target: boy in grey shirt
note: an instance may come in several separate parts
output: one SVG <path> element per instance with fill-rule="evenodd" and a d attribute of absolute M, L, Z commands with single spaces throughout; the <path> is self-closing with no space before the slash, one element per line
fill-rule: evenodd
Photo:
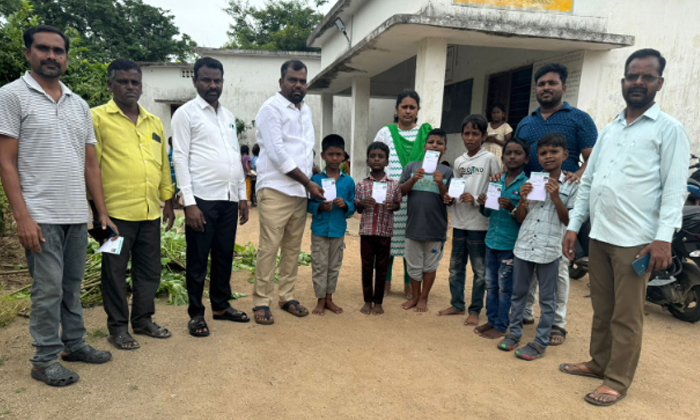
<path fill-rule="evenodd" d="M 408 195 L 408 218 L 406 232 L 405 259 L 408 273 L 411 279 L 412 297 L 401 306 L 406 310 L 416 307 L 415 312 L 427 312 L 428 295 L 434 282 L 437 268 L 442 257 L 447 228 L 447 210 L 442 198 L 447 192 L 447 184 L 453 177 L 452 169 L 444 165 L 438 165 L 434 173 L 426 174 L 423 168 L 423 162 L 410 162 L 405 168 L 399 181 L 402 195 Z M 440 159 L 446 150 L 446 133 L 440 129 L 433 129 L 426 139 L 425 150 L 440 151 Z"/>

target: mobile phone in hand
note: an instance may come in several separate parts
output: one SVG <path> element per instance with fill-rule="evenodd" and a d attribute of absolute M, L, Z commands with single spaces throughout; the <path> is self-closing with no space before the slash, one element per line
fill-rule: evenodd
<path fill-rule="evenodd" d="M 647 275 L 647 270 L 649 266 L 650 260 L 650 253 L 648 253 L 643 256 L 635 260 L 631 264 L 637 275 L 641 277 Z"/>
<path fill-rule="evenodd" d="M 116 236 L 117 236 L 117 232 L 110 226 L 108 225 L 106 229 L 102 229 L 99 225 L 87 231 L 97 242 L 102 243 L 107 240 Z"/>

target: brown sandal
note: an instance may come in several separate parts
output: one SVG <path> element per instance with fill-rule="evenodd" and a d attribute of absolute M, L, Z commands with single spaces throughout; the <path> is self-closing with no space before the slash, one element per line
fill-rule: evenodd
<path fill-rule="evenodd" d="M 584 398 L 585 401 L 591 404 L 596 406 L 607 407 L 614 405 L 626 397 L 619 392 L 609 388 L 601 392 L 600 390 L 603 386 L 601 385 L 593 391 L 587 394 Z M 598 398 L 603 395 L 612 396 L 616 398 L 608 401 L 600 401 Z"/>
<path fill-rule="evenodd" d="M 598 375 L 594 373 L 587 370 L 584 370 L 578 367 L 576 363 L 566 363 L 559 365 L 559 370 L 564 373 L 571 375 L 579 376 L 588 377 L 599 379 L 604 379 L 603 375 Z M 573 367 L 573 369 L 569 368 Z"/>

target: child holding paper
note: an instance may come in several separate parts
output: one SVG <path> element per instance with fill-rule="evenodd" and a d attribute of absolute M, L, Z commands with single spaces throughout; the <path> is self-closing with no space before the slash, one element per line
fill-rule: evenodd
<path fill-rule="evenodd" d="M 413 308 L 417 312 L 428 312 L 427 304 L 430 290 L 434 282 L 437 268 L 442 257 L 447 228 L 447 210 L 442 198 L 448 191 L 446 184 L 452 179 L 452 170 L 444 165 L 435 165 L 446 149 L 446 133 L 440 129 L 433 129 L 428 135 L 425 146 L 426 158 L 423 162 L 419 161 L 407 164 L 400 179 L 400 189 L 402 194 L 408 197 L 407 205 L 408 217 L 406 232 L 405 255 L 408 273 L 411 279 L 412 294 L 410 299 L 401 306 L 406 310 Z M 424 165 L 430 169 L 434 168 L 434 172 L 428 173 Z M 428 152 L 437 152 L 437 160 L 433 154 Z"/>
<path fill-rule="evenodd" d="M 340 166 L 345 157 L 343 137 L 333 134 L 323 138 L 321 156 L 327 166 L 323 172 L 312 176 L 311 181 L 323 187 L 326 200 L 309 199 L 308 210 L 313 216 L 311 225 L 312 235 L 311 255 L 312 261 L 312 276 L 315 294 L 318 300 L 317 305 L 312 313 L 318 315 L 324 315 L 326 309 L 338 314 L 342 313 L 342 308 L 333 303 L 332 296 L 335 292 L 338 278 L 342 263 L 344 244 L 344 238 L 347 227 L 346 219 L 352 216 L 355 210 L 355 184 L 352 178 L 341 171 Z"/>
<path fill-rule="evenodd" d="M 485 239 L 486 247 L 485 261 L 486 271 L 486 303 L 487 327 L 482 330 L 480 334 L 483 338 L 494 339 L 505 336 L 509 323 L 513 282 L 513 251 L 520 227 L 514 213 L 520 201 L 520 191 L 527 178 L 522 168 L 530 161 L 530 145 L 517 137 L 506 141 L 503 151 L 503 160 L 506 170 L 505 174 L 497 184 L 502 189 L 496 201 L 496 209 L 487 207 L 487 202 L 491 197 L 486 194 L 481 194 L 478 199 L 480 206 L 480 212 L 489 218 L 489 228 Z"/>
<path fill-rule="evenodd" d="M 578 187 L 576 183 L 564 182 L 561 166 L 568 156 L 566 137 L 560 133 L 548 133 L 539 140 L 537 150 L 539 162 L 547 173 L 547 180 L 544 186 L 546 194 L 543 201 L 528 201 L 533 190 L 533 184 L 527 181 L 521 188 L 521 198 L 515 212 L 518 221 L 522 223 L 514 249 L 513 292 L 511 304 L 510 333 L 499 343 L 498 348 L 505 351 L 510 351 L 518 347 L 522 334 L 525 304 L 535 271 L 539 281 L 541 315 L 535 340 L 515 352 L 516 357 L 530 361 L 543 357 L 550 340 L 551 329 L 553 324 L 556 300 L 558 269 L 562 252 L 562 241 L 565 229 L 569 221 L 568 207 L 572 207 Z"/>
<path fill-rule="evenodd" d="M 389 163 L 390 148 L 384 143 L 374 142 L 367 148 L 367 164 L 370 169 L 370 176 L 357 184 L 355 192 L 355 203 L 357 212 L 362 214 L 359 232 L 361 239 L 362 281 L 364 300 L 364 305 L 360 311 L 365 314 L 371 314 L 379 315 L 384 313 L 382 306 L 387 275 L 391 253 L 391 238 L 393 234 L 394 211 L 400 208 L 402 197 L 398 182 L 389 178 L 384 170 Z M 376 268 L 376 280 L 373 288 L 373 275 Z"/>
<path fill-rule="evenodd" d="M 484 277 L 485 239 L 488 227 L 488 218 L 481 214 L 475 199 L 482 193 L 487 191 L 490 176 L 502 172 L 499 158 L 481 147 L 487 136 L 488 122 L 482 115 L 468 115 L 462 123 L 462 139 L 467 151 L 455 160 L 454 169 L 456 176 L 454 183 L 459 178 L 464 184 L 462 192 L 453 191 L 453 196 L 445 196 L 445 204 L 454 204 L 452 218 L 453 236 L 452 251 L 450 263 L 450 278 L 451 306 L 437 315 L 461 315 L 466 311 L 465 296 L 466 266 L 470 258 L 473 275 L 471 302 L 468 308 L 469 315 L 464 324 L 478 326 L 479 315 L 484 305 L 485 282 Z M 477 335 L 487 328 L 485 324 L 474 329 Z"/>

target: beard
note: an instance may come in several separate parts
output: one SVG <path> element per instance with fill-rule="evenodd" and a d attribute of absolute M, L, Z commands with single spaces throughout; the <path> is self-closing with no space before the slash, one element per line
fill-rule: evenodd
<path fill-rule="evenodd" d="M 634 88 L 630 88 L 623 92 L 623 97 L 628 106 L 635 108 L 643 108 L 654 100 L 656 92 L 649 93 L 648 89 L 638 87 Z"/>
<path fill-rule="evenodd" d="M 295 90 L 290 92 L 289 97 L 290 102 L 291 102 L 296 105 L 300 103 L 304 100 L 305 94 L 304 92 L 297 90 Z"/>
<path fill-rule="evenodd" d="M 552 92 L 550 97 L 548 99 L 544 99 L 539 95 L 538 94 L 536 98 L 538 102 L 541 106 L 550 107 L 555 106 L 561 103 L 563 96 L 563 92 L 558 94 L 554 92 Z"/>
<path fill-rule="evenodd" d="M 61 76 L 64 72 L 60 64 L 54 61 L 50 60 L 42 60 L 39 67 L 31 70 L 44 77 L 49 78 L 57 78 Z"/>

